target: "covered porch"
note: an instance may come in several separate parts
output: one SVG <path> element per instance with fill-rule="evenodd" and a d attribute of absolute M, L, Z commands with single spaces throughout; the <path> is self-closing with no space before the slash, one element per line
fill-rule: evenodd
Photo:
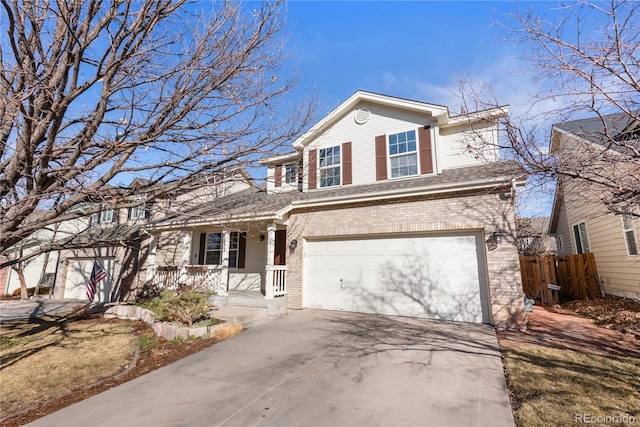
<path fill-rule="evenodd" d="M 151 245 L 146 281 L 161 288 L 170 288 L 182 285 L 191 285 L 202 286 L 215 291 L 217 295 L 222 297 L 244 295 L 254 299 L 259 296 L 286 309 L 287 281 L 286 255 L 288 250 L 295 250 L 295 243 L 287 244 L 286 225 L 274 222 L 265 223 L 213 225 L 204 225 L 181 230 L 177 232 L 173 231 L 178 248 L 174 247 L 175 256 L 171 263 L 165 253 L 169 248 L 164 248 L 160 234 L 155 235 Z"/>

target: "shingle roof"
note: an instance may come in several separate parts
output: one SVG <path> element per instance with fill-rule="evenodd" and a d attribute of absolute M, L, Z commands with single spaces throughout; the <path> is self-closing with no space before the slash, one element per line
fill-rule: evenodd
<path fill-rule="evenodd" d="M 383 192 L 388 193 L 408 191 L 418 189 L 448 185 L 462 185 L 482 181 L 497 180 L 503 184 L 514 178 L 521 178 L 525 176 L 523 169 L 513 162 L 501 162 L 475 166 L 445 170 L 439 175 L 427 175 L 414 178 L 393 180 L 364 185 L 353 185 L 330 189 L 316 190 L 305 192 L 292 191 L 279 193 L 267 193 L 264 186 L 250 188 L 204 204 L 196 209 L 174 215 L 157 221 L 150 225 L 154 228 L 163 228 L 169 226 L 188 223 L 192 221 L 206 221 L 227 220 L 240 217 L 273 217 L 286 208 L 297 202 L 316 202 L 320 204 L 326 199 L 345 198 L 344 203 L 349 203 L 349 198 L 357 198 L 369 195 L 373 195 Z"/>
<path fill-rule="evenodd" d="M 573 134 L 593 143 L 599 144 L 620 152 L 627 152 L 629 144 L 640 148 L 640 123 L 636 120 L 625 113 L 620 113 L 585 119 L 571 121 L 554 125 L 554 127 Z"/>

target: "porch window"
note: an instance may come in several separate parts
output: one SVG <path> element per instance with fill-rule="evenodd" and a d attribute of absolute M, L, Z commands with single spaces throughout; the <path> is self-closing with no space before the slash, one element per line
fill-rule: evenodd
<path fill-rule="evenodd" d="M 201 252 L 199 264 L 210 265 L 220 265 L 222 261 L 222 233 L 202 233 L 200 247 Z M 246 241 L 246 233 L 236 232 L 231 232 L 229 236 L 230 240 L 229 249 L 229 268 L 244 268 L 245 261 Z"/>
<path fill-rule="evenodd" d="M 627 215 L 622 215 L 622 223 L 628 255 L 633 256 L 638 256 L 638 251 L 635 233 L 634 224 L 631 216 Z"/>
<path fill-rule="evenodd" d="M 206 241 L 204 263 L 207 265 L 220 265 L 221 261 L 222 241 L 221 233 L 206 233 Z"/>
<path fill-rule="evenodd" d="M 573 226 L 573 230 L 575 239 L 576 249 L 576 253 L 580 254 L 589 253 L 590 249 L 589 243 L 585 221 L 580 223 Z"/>

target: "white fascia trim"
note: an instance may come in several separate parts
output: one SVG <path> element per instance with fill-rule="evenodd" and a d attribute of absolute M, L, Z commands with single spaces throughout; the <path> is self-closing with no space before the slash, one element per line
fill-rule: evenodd
<path fill-rule="evenodd" d="M 294 160 L 296 160 L 299 154 L 298 152 L 291 153 L 265 158 L 258 161 L 259 164 L 264 165 L 276 164 L 284 162 L 288 162 Z"/>
<path fill-rule="evenodd" d="M 509 111 L 509 105 L 505 105 L 487 110 L 477 112 L 473 112 L 452 117 L 445 123 L 441 125 L 441 128 L 446 128 L 482 121 L 494 121 L 500 118 L 506 117 Z"/>
<path fill-rule="evenodd" d="M 431 104 L 398 98 L 361 91 L 357 92 L 333 110 L 295 141 L 292 143 L 293 147 L 299 150 L 308 144 L 308 141 L 327 127 L 332 124 L 335 119 L 342 116 L 344 112 L 354 107 L 361 102 L 368 102 L 426 113 L 437 119 L 438 123 L 446 123 L 448 119 L 448 108 Z"/>
<path fill-rule="evenodd" d="M 512 185 L 512 179 L 503 177 L 485 180 L 467 181 L 462 183 L 446 184 L 405 189 L 381 191 L 360 196 L 349 195 L 315 199 L 300 201 L 295 201 L 291 203 L 286 212 L 281 211 L 283 214 L 294 208 L 325 206 L 339 204 L 383 200 L 405 197 L 447 193 L 469 190 L 474 190 L 490 188 L 494 188 L 499 185 Z M 526 181 L 518 179 L 514 182 L 519 186 L 524 185 Z"/>

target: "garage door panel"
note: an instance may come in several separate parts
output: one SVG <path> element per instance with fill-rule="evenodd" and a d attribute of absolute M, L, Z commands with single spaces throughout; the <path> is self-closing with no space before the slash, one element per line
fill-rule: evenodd
<path fill-rule="evenodd" d="M 450 235 L 318 241 L 307 241 L 305 256 L 305 300 L 308 307 L 387 314 L 402 315 L 474 322 L 489 322 L 486 293 L 482 288 L 487 285 L 480 235 L 470 234 L 466 235 Z M 339 268 L 327 267 L 328 263 Z"/>
<path fill-rule="evenodd" d="M 64 298 L 79 299 L 87 299 L 87 284 L 90 278 L 93 267 L 94 259 L 71 259 L 68 264 L 64 291 Z M 93 301 L 98 302 L 109 302 L 112 285 L 111 279 L 114 266 L 114 259 L 100 259 L 98 260 L 108 273 L 106 278 L 97 283 L 97 289 Z"/>

